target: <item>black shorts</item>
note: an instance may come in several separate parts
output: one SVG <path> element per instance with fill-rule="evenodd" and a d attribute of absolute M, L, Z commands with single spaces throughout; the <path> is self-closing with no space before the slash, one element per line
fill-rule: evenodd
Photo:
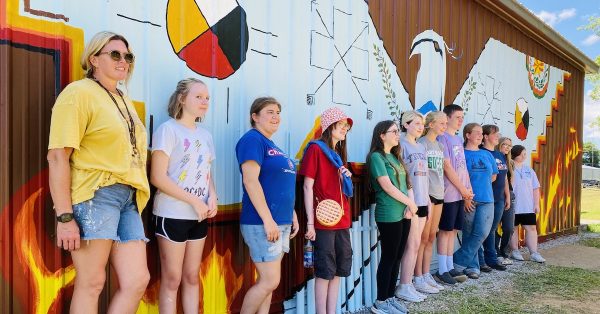
<path fill-rule="evenodd" d="M 438 199 L 430 195 L 430 200 L 433 205 L 439 205 L 444 203 L 444 200 L 442 199 Z"/>
<path fill-rule="evenodd" d="M 429 212 L 428 207 L 429 206 L 418 206 L 417 215 L 419 217 L 427 217 Z"/>
<path fill-rule="evenodd" d="M 208 230 L 208 224 L 206 218 L 200 222 L 196 220 L 179 219 L 167 218 L 159 216 L 153 216 L 155 223 L 155 234 L 173 242 L 183 243 L 189 241 L 201 240 L 206 238 Z"/>
<path fill-rule="evenodd" d="M 464 201 L 460 200 L 455 202 L 443 203 L 442 211 L 440 220 L 439 229 L 445 231 L 462 230 L 463 226 L 464 218 Z"/>
<path fill-rule="evenodd" d="M 536 225 L 536 214 L 534 213 L 527 213 L 525 214 L 515 214 L 515 218 L 514 223 L 515 226 L 522 225 Z"/>
<path fill-rule="evenodd" d="M 316 238 L 314 242 L 314 273 L 316 277 L 331 281 L 335 276 L 342 277 L 347 277 L 351 274 L 352 260 L 352 250 L 349 229 L 330 230 L 316 229 Z"/>

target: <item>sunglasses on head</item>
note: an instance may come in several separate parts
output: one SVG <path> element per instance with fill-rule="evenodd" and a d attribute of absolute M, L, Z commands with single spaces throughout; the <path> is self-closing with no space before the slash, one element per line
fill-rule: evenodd
<path fill-rule="evenodd" d="M 133 63 L 135 59 L 134 55 L 130 52 L 122 53 L 116 50 L 112 50 L 114 51 L 102 52 L 98 53 L 98 55 L 107 54 L 115 61 L 119 61 L 123 58 L 128 64 L 132 64 Z"/>

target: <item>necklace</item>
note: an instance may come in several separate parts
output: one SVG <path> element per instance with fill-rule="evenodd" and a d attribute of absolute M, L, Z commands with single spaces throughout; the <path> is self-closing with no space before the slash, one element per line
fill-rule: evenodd
<path fill-rule="evenodd" d="M 101 84 L 98 80 L 94 79 L 97 84 L 105 90 L 115 105 L 120 114 L 126 122 L 128 130 L 130 143 L 132 146 L 132 157 L 138 157 L 139 153 L 137 148 L 135 127 L 135 123 L 131 114 L 123 97 L 123 94 L 117 88 L 117 92 L 121 99 L 125 107 L 128 117 L 125 117 L 125 114 L 121 110 L 115 98 L 109 90 Z"/>

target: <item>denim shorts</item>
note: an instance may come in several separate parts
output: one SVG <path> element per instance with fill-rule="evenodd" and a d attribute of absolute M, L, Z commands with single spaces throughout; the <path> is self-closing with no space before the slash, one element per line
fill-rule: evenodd
<path fill-rule="evenodd" d="M 82 240 L 89 240 L 106 239 L 121 242 L 126 242 L 134 240 L 141 240 L 149 242 L 145 235 L 142 221 L 138 212 L 135 200 L 135 189 L 127 185 L 119 184 L 113 184 L 96 190 L 92 199 L 73 205 L 73 211 L 75 220 L 79 226 Z"/>
<path fill-rule="evenodd" d="M 251 258 L 254 263 L 267 262 L 274 261 L 281 257 L 284 253 L 288 253 L 290 248 L 290 243 L 291 225 L 278 225 L 281 234 L 278 240 L 274 242 L 268 241 L 264 228 L 264 225 L 260 225 L 240 224 L 240 230 L 245 242 L 249 248 Z"/>

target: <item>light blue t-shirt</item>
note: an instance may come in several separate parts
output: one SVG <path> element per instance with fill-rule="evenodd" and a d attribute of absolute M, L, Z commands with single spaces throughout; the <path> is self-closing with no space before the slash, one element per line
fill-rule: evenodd
<path fill-rule="evenodd" d="M 515 205 L 514 203 L 515 214 L 521 214 L 534 213 L 534 209 L 533 190 L 541 187 L 537 177 L 537 176 L 533 169 L 526 165 L 521 166 L 523 167 L 514 167 L 513 182 L 513 191 L 515 195 Z"/>
<path fill-rule="evenodd" d="M 488 203 L 494 202 L 494 198 L 492 186 L 492 175 L 499 173 L 495 159 L 489 151 L 481 149 L 475 151 L 464 149 L 466 164 L 469 175 L 472 188 L 475 195 L 473 199 L 477 202 Z"/>

